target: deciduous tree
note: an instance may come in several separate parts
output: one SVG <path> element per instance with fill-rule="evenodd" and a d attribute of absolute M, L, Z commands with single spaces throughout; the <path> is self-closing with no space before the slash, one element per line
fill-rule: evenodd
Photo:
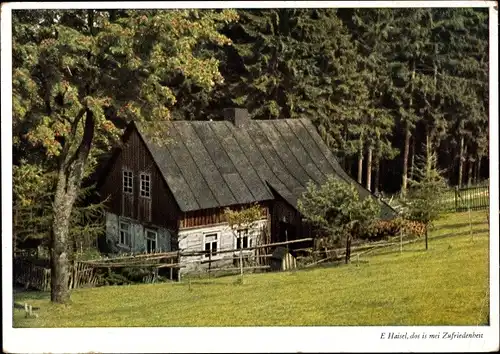
<path fill-rule="evenodd" d="M 27 120 L 31 123 L 26 138 L 57 161 L 56 187 L 53 201 L 51 259 L 52 264 L 51 301 L 63 303 L 69 299 L 68 284 L 68 235 L 72 212 L 83 178 L 95 162 L 97 147 L 104 150 L 112 144 L 120 132 L 110 119 L 117 116 L 126 120 L 147 120 L 156 121 L 169 119 L 170 109 L 177 99 L 169 87 L 169 79 L 180 74 L 208 91 L 223 79 L 219 73 L 217 60 L 196 57 L 193 53 L 195 46 L 206 41 L 221 45 L 230 44 L 229 40 L 217 31 L 217 24 L 233 21 L 238 17 L 233 10 L 213 11 L 201 11 L 194 9 L 169 11 L 144 10 L 122 11 L 73 10 L 61 11 L 17 11 L 13 13 L 13 97 L 14 125 Z M 153 129 L 156 136 L 161 136 L 161 129 Z"/>
<path fill-rule="evenodd" d="M 364 232 L 380 214 L 380 206 L 374 198 L 368 197 L 361 199 L 355 186 L 330 175 L 325 183 L 320 186 L 312 182 L 309 183 L 306 190 L 298 202 L 298 208 L 302 215 L 310 222 L 323 230 L 332 244 L 338 242 L 345 242 L 346 246 L 346 264 L 349 261 L 351 240 Z"/>

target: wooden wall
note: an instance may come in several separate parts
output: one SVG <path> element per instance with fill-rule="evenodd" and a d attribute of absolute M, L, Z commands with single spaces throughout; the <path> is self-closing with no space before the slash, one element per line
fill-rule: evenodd
<path fill-rule="evenodd" d="M 291 225 L 295 231 L 295 235 L 289 235 L 288 240 L 299 239 L 311 237 L 312 233 L 311 225 L 303 221 L 300 213 L 290 205 L 284 201 L 277 198 L 273 203 L 271 209 L 271 243 L 278 242 L 283 242 L 287 240 L 280 238 L 281 228 L 286 226 L 282 223 Z M 294 248 L 307 247 L 301 243 L 293 244 Z"/>
<path fill-rule="evenodd" d="M 210 209 L 206 209 L 189 212 L 182 213 L 182 217 L 180 221 L 180 229 L 212 225 L 214 225 L 226 222 L 224 212 L 224 208 L 214 208 Z M 262 218 L 267 218 L 269 214 L 269 209 L 268 204 L 261 204 L 262 212 Z M 236 207 L 232 207 L 232 210 L 237 210 L 243 207 L 241 205 Z"/>
<path fill-rule="evenodd" d="M 110 167 L 108 174 L 100 190 L 102 199 L 109 198 L 107 204 L 111 213 L 131 218 L 139 221 L 144 224 L 151 224 L 166 227 L 174 231 L 178 229 L 180 211 L 173 197 L 153 159 L 136 130 L 132 130 L 119 154 Z M 151 198 L 145 198 L 140 196 L 140 179 L 139 175 L 142 172 L 151 174 Z M 122 172 L 125 168 L 133 172 L 133 195 L 128 195 L 123 193 L 123 176 Z"/>

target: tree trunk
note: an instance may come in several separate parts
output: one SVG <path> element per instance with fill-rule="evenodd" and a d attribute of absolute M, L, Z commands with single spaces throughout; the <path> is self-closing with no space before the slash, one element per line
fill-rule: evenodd
<path fill-rule="evenodd" d="M 404 147 L 403 160 L 403 171 L 401 191 L 401 195 L 405 198 L 407 190 L 408 166 L 408 160 L 410 140 L 411 135 L 410 128 L 410 124 L 407 120 L 406 124 L 405 135 Z M 416 65 L 414 61 L 412 63 L 412 70 L 410 90 L 409 108 L 411 112 L 413 105 L 413 92 L 414 82 L 416 71 Z"/>
<path fill-rule="evenodd" d="M 403 197 L 406 196 L 407 186 L 408 164 L 409 147 L 410 143 L 410 136 L 411 138 L 410 130 L 408 122 L 407 124 L 405 134 L 404 148 L 403 159 L 403 171 L 402 182 L 401 193 Z"/>
<path fill-rule="evenodd" d="M 411 150 L 411 162 L 410 175 L 410 179 L 413 179 L 414 174 L 415 156 L 415 144 L 416 140 L 415 137 L 413 137 L 411 145 L 412 145 Z"/>
<path fill-rule="evenodd" d="M 358 174 L 357 179 L 358 183 L 362 184 L 363 163 L 363 153 L 361 149 L 358 155 Z"/>
<path fill-rule="evenodd" d="M 63 146 L 62 161 L 60 164 L 53 206 L 53 215 L 51 235 L 51 301 L 58 303 L 66 303 L 69 299 L 69 259 L 68 254 L 71 244 L 69 238 L 70 220 L 71 214 L 83 176 L 85 165 L 87 161 L 94 135 L 94 126 L 95 124 L 93 114 L 89 109 L 85 109 L 81 114 L 86 113 L 83 136 L 76 151 L 72 155 L 68 155 L 69 145 Z M 73 131 L 76 133 L 76 124 Z"/>
<path fill-rule="evenodd" d="M 13 254 L 14 258 L 16 256 L 17 248 L 17 235 L 18 215 L 18 208 L 14 203 L 13 207 L 13 211 L 14 215 L 13 220 L 13 230 L 12 228 L 13 234 Z"/>
<path fill-rule="evenodd" d="M 464 153 L 464 137 L 462 134 L 460 141 L 459 160 L 458 179 L 458 186 L 460 189 L 462 185 L 463 173 Z"/>
<path fill-rule="evenodd" d="M 346 245 L 345 260 L 345 264 L 348 264 L 350 259 L 351 247 L 351 236 L 349 235 L 347 236 Z"/>
<path fill-rule="evenodd" d="M 473 166 L 474 162 L 471 157 L 470 159 L 469 157 L 468 162 L 468 177 L 467 184 L 469 188 L 472 184 Z"/>
<path fill-rule="evenodd" d="M 349 157 L 347 164 L 346 162 L 347 167 L 346 171 L 348 172 L 349 176 L 353 176 L 353 164 L 351 159 Z"/>
<path fill-rule="evenodd" d="M 375 165 L 374 170 L 375 168 L 374 185 L 374 191 L 376 194 L 379 193 L 380 174 L 380 158 L 381 157 L 377 156 L 375 158 Z"/>
<path fill-rule="evenodd" d="M 426 170 L 427 176 L 430 176 L 430 172 L 432 168 L 431 153 L 432 153 L 431 140 L 430 134 L 427 128 L 426 130 Z"/>
<path fill-rule="evenodd" d="M 367 162 L 366 181 L 366 187 L 370 192 L 371 190 L 371 181 L 372 175 L 371 177 L 372 171 L 372 163 L 373 151 L 372 147 L 369 147 L 368 150 Z"/>
<path fill-rule="evenodd" d="M 425 225 L 425 249 L 428 250 L 428 225 Z"/>
<path fill-rule="evenodd" d="M 69 259 L 68 255 L 69 249 L 69 231 L 71 211 L 76 198 L 76 193 L 72 192 L 65 192 L 66 177 L 63 170 L 59 175 L 59 179 L 57 185 L 57 191 L 55 196 L 53 208 L 54 212 L 52 230 L 51 271 L 51 302 L 66 303 L 69 299 L 69 290 L 68 286 L 69 274 Z"/>
<path fill-rule="evenodd" d="M 477 159 L 476 174 L 476 183 L 479 183 L 481 180 L 481 163 L 482 157 L 480 154 Z"/>

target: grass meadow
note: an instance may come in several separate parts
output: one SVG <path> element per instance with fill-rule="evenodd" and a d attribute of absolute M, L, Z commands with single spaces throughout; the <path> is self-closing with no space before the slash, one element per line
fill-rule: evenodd
<path fill-rule="evenodd" d="M 403 247 L 403 252 L 396 246 L 362 258 L 359 264 L 329 266 L 279 273 L 247 274 L 241 284 L 236 276 L 167 283 L 102 287 L 72 290 L 70 305 L 51 305 L 49 293 L 25 292 L 14 294 L 14 300 L 19 303 L 27 302 L 37 308 L 38 318 L 24 318 L 24 310 L 14 309 L 14 327 L 100 327 L 239 326 L 335 326 L 400 325 L 487 325 L 489 312 L 489 237 L 486 211 L 476 211 L 472 214 L 473 238 L 469 233 L 469 213 L 448 214 L 437 222 L 429 240 L 429 249 L 425 252 L 423 240 Z"/>

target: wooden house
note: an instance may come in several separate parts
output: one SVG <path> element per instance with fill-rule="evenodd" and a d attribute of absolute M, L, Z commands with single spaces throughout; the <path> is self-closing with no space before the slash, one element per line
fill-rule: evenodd
<path fill-rule="evenodd" d="M 149 252 L 174 250 L 211 252 L 211 259 L 224 262 L 226 255 L 232 259 L 233 254 L 218 254 L 218 250 L 252 247 L 258 243 L 269 243 L 303 238 L 310 234 L 311 228 L 303 222 L 296 203 L 310 180 L 321 185 L 330 173 L 355 184 L 362 197 L 374 197 L 371 193 L 349 177 L 321 138 L 311 121 L 307 119 L 250 120 L 245 109 L 226 109 L 223 119 L 215 121 L 172 121 L 161 123 L 166 125 L 163 144 L 152 138 L 145 123 L 130 123 L 124 133 L 122 146 L 112 157 L 99 184 L 100 196 L 107 198 L 106 231 L 107 241 L 113 252 Z M 262 218 L 252 230 L 239 230 L 235 234 L 224 220 L 224 207 L 241 208 L 258 202 L 262 209 Z M 188 272 L 204 265 L 203 261 L 207 254 L 189 259 L 181 259 L 186 265 L 182 272 Z M 393 210 L 384 203 L 381 217 L 392 215 Z"/>

